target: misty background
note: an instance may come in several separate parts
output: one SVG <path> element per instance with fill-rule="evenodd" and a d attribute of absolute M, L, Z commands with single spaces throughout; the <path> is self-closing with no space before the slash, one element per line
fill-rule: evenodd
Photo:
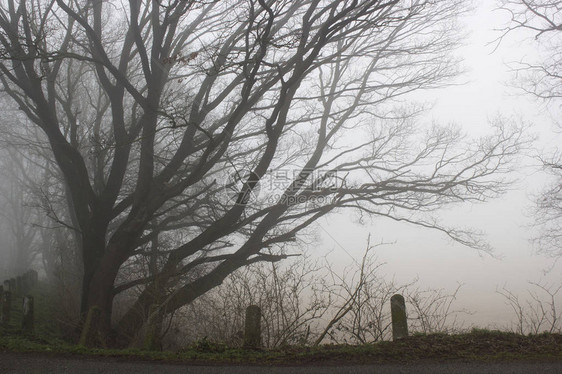
<path fill-rule="evenodd" d="M 513 175 L 516 182 L 506 195 L 482 204 L 466 203 L 455 208 L 444 209 L 440 213 L 448 222 L 481 230 L 493 249 L 493 254 L 480 253 L 450 240 L 437 232 L 383 219 L 351 226 L 349 216 L 342 214 L 321 220 L 322 243 L 314 252 L 330 252 L 343 261 L 352 262 L 361 256 L 369 232 L 374 238 L 390 243 L 376 249 L 378 259 L 385 264 L 382 272 L 403 282 L 419 277 L 421 283 L 429 288 L 454 289 L 458 283 L 462 284 L 456 303 L 457 308 L 473 312 L 462 317 L 470 325 L 505 329 L 515 318 L 513 311 L 496 291 L 506 287 L 524 299 L 529 297 L 530 281 L 556 286 L 562 284 L 561 265 L 557 259 L 537 252 L 531 241 L 537 230 L 531 226 L 536 218 L 531 215 L 532 199 L 552 178 L 541 170 L 541 166 L 535 157 L 542 152 L 551 152 L 562 144 L 562 135 L 555 127 L 559 106 L 555 101 L 549 104 L 525 94 L 513 84 L 517 79 L 512 69 L 513 62 L 539 59 L 541 51 L 533 36 L 526 32 L 510 35 L 500 42 L 501 31 L 509 22 L 511 16 L 504 10 L 499 10 L 493 1 L 480 0 L 475 2 L 475 11 L 462 20 L 468 35 L 463 47 L 458 50 L 466 72 L 457 79 L 458 85 L 412 95 L 416 99 L 432 103 L 432 109 L 424 115 L 424 120 L 457 124 L 470 134 L 479 134 L 486 131 L 490 122 L 499 117 L 530 124 L 529 131 L 537 138 L 525 157 L 521 157 L 519 167 Z"/>
<path fill-rule="evenodd" d="M 419 91 L 404 96 L 400 100 L 425 103 L 429 109 L 419 116 L 418 121 L 428 124 L 435 123 L 460 127 L 469 138 L 489 133 L 491 122 L 525 124 L 527 135 L 536 139 L 518 158 L 516 170 L 507 177 L 515 180 L 508 192 L 501 197 L 485 203 L 468 202 L 441 209 L 437 214 L 449 226 L 472 228 L 482 233 L 482 239 L 490 244 L 490 251 L 472 249 L 453 241 L 441 232 L 383 218 L 373 219 L 345 211 L 322 217 L 313 226 L 313 233 L 300 242 L 285 246 L 286 253 L 303 255 L 285 260 L 278 266 L 283 269 L 301 261 L 312 263 L 330 262 L 332 275 L 358 270 L 369 242 L 376 246 L 371 252 L 378 277 L 401 284 L 414 283 L 421 290 L 437 290 L 454 295 L 453 311 L 459 311 L 455 326 L 467 328 L 472 326 L 509 329 L 516 317 L 504 296 L 499 293 L 508 291 L 520 296 L 522 304 L 537 290 L 530 281 L 554 290 L 562 284 L 561 265 L 557 258 L 539 253 L 531 241 L 538 233 L 533 224 L 536 218 L 531 213 L 534 198 L 552 179 L 541 167 L 538 156 L 553 153 L 562 143 L 562 135 L 555 130 L 559 107 L 557 103 L 546 103 L 524 93 L 516 87 L 517 77 L 513 69 L 513 62 L 540 59 L 541 47 L 530 33 L 514 31 L 501 40 L 502 30 L 510 21 L 509 13 L 497 9 L 495 2 L 487 0 L 474 1 L 474 11 L 460 19 L 467 35 L 462 47 L 455 51 L 465 71 L 446 87 Z M 43 251 L 56 230 L 39 232 L 39 228 L 50 227 L 54 217 L 43 214 L 48 199 L 30 200 L 16 180 L 28 182 L 38 176 L 21 175 L 21 170 L 10 168 L 16 160 L 4 158 L 0 186 L 2 197 L 0 220 L 0 278 L 5 279 L 21 273 L 29 259 L 22 259 L 16 248 L 28 247 L 34 268 L 40 270 L 41 277 L 46 278 L 43 268 L 45 262 L 80 261 L 76 259 L 47 258 L 44 252 L 56 257 L 56 252 Z M 79 293 L 78 273 L 65 280 L 66 286 Z M 15 124 L 28 121 L 16 108 L 8 112 Z M 38 182 L 34 191 L 37 196 L 50 193 L 42 187 L 49 184 L 45 180 Z M 18 138 L 11 137 L 7 141 L 14 150 L 26 144 L 18 144 Z M 70 244 L 73 233 L 69 230 L 61 241 Z M 48 151 L 44 142 L 38 145 L 39 153 Z M 562 295 L 556 299 L 557 308 L 562 308 Z M 26 161 L 33 167 L 35 159 L 31 158 Z M 260 193 L 267 194 L 267 188 L 262 186 Z"/>

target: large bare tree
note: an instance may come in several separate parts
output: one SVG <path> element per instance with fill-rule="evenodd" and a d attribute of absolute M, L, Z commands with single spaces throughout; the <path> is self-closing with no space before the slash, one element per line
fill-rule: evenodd
<path fill-rule="evenodd" d="M 79 232 L 84 271 L 82 303 L 83 314 L 96 305 L 102 314 L 99 332 L 105 337 L 112 327 L 129 343 L 146 322 L 173 312 L 221 283 L 233 271 L 254 262 L 283 260 L 289 254 L 285 248 L 321 217 L 347 207 L 362 215 L 381 216 L 438 229 L 463 244 L 486 248 L 471 232 L 442 226 L 431 213 L 446 204 L 471 200 L 482 201 L 504 191 L 504 181 L 496 175 L 509 171 L 508 162 L 521 146 L 521 132 L 498 126 L 491 136 L 464 142 L 461 132 L 450 127 L 423 126 L 416 121 L 422 107 L 406 102 L 408 92 L 445 85 L 459 72 L 452 52 L 458 41 L 457 17 L 467 10 L 463 0 L 356 0 L 118 1 L 6 0 L 0 10 L 0 77 L 5 91 L 34 124 L 42 129 L 64 178 L 71 214 L 65 224 Z M 111 316 L 115 295 L 136 290 L 134 302 L 112 326 Z"/>
<path fill-rule="evenodd" d="M 517 74 L 518 86 L 532 96 L 553 106 L 559 106 L 562 98 L 562 0 L 503 0 L 500 7 L 511 15 L 511 21 L 503 31 L 502 37 L 519 30 L 524 34 L 533 36 L 538 50 L 537 59 L 518 62 L 514 68 Z M 538 157 L 544 169 L 551 177 L 551 181 L 535 198 L 535 203 L 533 209 L 533 215 L 538 232 L 534 240 L 537 247 L 543 253 L 557 257 L 562 256 L 562 149 L 558 148 L 549 154 L 543 154 Z M 556 121 L 555 135 L 559 137 L 562 132 L 562 122 Z"/>

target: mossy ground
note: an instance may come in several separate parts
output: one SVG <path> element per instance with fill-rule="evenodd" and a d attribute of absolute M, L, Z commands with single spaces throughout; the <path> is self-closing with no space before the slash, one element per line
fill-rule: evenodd
<path fill-rule="evenodd" d="M 109 357 L 131 360 L 153 360 L 171 362 L 187 362 L 197 364 L 228 364 L 297 365 L 317 364 L 328 365 L 335 364 L 410 363 L 422 361 L 511 361 L 562 360 L 562 334 L 545 334 L 525 336 L 497 331 L 474 330 L 470 333 L 455 335 L 436 334 L 426 335 L 415 335 L 396 342 L 382 342 L 357 346 L 343 345 L 326 345 L 318 347 L 301 347 L 295 346 L 271 350 L 245 350 L 207 342 L 193 345 L 179 352 L 165 352 L 133 350 L 88 349 L 80 346 L 66 344 L 57 340 L 48 341 L 33 335 L 23 336 L 6 331 L 0 337 L 0 351 L 33 352 L 46 354 Z"/>

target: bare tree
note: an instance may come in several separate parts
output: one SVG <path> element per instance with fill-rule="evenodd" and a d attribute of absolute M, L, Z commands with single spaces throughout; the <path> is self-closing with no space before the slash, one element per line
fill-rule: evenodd
<path fill-rule="evenodd" d="M 27 187 L 24 179 L 27 172 L 31 171 L 24 160 L 14 153 L 4 150 L 0 154 L 3 158 L 0 162 L 0 172 L 3 178 L 0 184 L 0 217 L 7 225 L 7 233 L 3 237 L 5 248 L 8 252 L 7 267 L 12 275 L 22 274 L 31 268 L 40 253 L 37 242 L 39 231 L 34 225 L 37 221 L 36 211 L 32 208 L 33 202 L 33 197 Z"/>
<path fill-rule="evenodd" d="M 37 270 L 45 260 L 44 256 L 49 250 L 48 242 L 43 236 L 47 234 L 47 228 L 51 223 L 42 208 L 44 191 L 50 187 L 48 180 L 57 170 L 48 170 L 49 159 L 44 157 L 37 142 L 28 142 L 34 134 L 25 133 L 25 127 L 17 114 L 11 111 L 6 111 L 2 117 L 3 121 L 0 131 L 2 135 L 0 142 L 0 172 L 3 177 L 0 183 L 0 218 L 8 227 L 8 233 L 2 236 L 4 240 L 10 240 L 6 247 L 10 254 L 11 259 L 6 262 L 14 274 L 21 274 L 34 266 Z"/>
<path fill-rule="evenodd" d="M 514 31 L 520 30 L 525 31 L 534 37 L 539 51 L 537 61 L 524 61 L 516 63 L 514 69 L 519 87 L 529 94 L 550 104 L 558 106 L 562 97 L 562 0 L 503 0 L 500 7 L 511 14 L 511 22 L 503 31 L 502 38 Z M 539 231 L 533 240 L 541 252 L 557 257 L 562 256 L 562 150 L 558 148 L 551 153 L 538 156 L 543 168 L 551 177 L 551 182 L 535 198 L 533 213 L 535 224 Z M 562 130 L 562 123 L 557 122 L 555 132 L 559 135 Z"/>
<path fill-rule="evenodd" d="M 543 253 L 559 258 L 562 254 L 562 154 L 558 153 L 553 155 L 547 160 L 543 160 L 543 168 L 551 177 L 551 181 L 548 186 L 535 196 L 532 213 L 535 220 L 534 224 L 539 229 L 538 233 L 533 239 L 534 245 Z"/>
<path fill-rule="evenodd" d="M 2 262 L 10 271 L 3 275 L 19 275 L 32 268 L 39 271 L 44 270 L 49 285 L 50 298 L 56 311 L 53 322 L 60 327 L 63 334 L 74 333 L 76 329 L 80 294 L 81 264 L 74 231 L 63 225 L 69 214 L 64 186 L 60 173 L 53 161 L 48 146 L 36 128 L 24 126 L 26 118 L 16 111 L 7 109 L 2 113 L 0 129 L 0 172 L 2 176 L 0 183 L 0 220 L 8 230 L 2 237 L 4 244 L 2 250 L 8 250 L 11 256 Z"/>
<path fill-rule="evenodd" d="M 99 329 L 102 337 L 110 333 L 114 295 L 135 290 L 138 296 L 115 326 L 122 340 L 130 343 L 151 311 L 162 318 L 214 288 L 236 269 L 261 261 L 276 262 L 286 258 L 285 243 L 291 243 L 321 217 L 341 208 L 352 208 L 365 215 L 380 216 L 437 229 L 463 244 L 486 249 L 473 233 L 443 226 L 431 214 L 445 204 L 470 200 L 483 201 L 504 191 L 505 182 L 496 175 L 509 171 L 508 163 L 522 143 L 521 132 L 500 127 L 489 137 L 464 143 L 460 132 L 450 128 L 425 128 L 415 121 L 421 108 L 399 102 L 410 91 L 441 86 L 458 72 L 451 52 L 458 42 L 456 18 L 466 10 L 465 0 L 425 0 L 181 1 L 145 2 L 34 0 L 22 2 L 6 0 L 0 8 L 0 77 L 5 91 L 35 126 L 43 131 L 68 191 L 70 215 L 64 224 L 78 231 L 83 264 L 82 313 L 97 305 L 103 316 Z M 257 195 L 257 187 L 283 174 L 286 183 L 267 196 Z M 146 257 L 153 256 L 152 272 L 130 271 Z M 169 243 L 156 252 L 145 250 L 156 236 Z"/>

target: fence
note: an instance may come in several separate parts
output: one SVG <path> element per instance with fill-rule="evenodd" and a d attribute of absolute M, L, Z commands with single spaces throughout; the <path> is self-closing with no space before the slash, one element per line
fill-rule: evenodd
<path fill-rule="evenodd" d="M 32 332 L 34 324 L 34 301 L 33 296 L 28 294 L 38 286 L 38 273 L 34 270 L 30 270 L 22 275 L 4 281 L 0 288 L 0 322 L 3 328 L 7 328 L 12 327 L 13 321 L 17 326 L 19 318 L 21 325 L 22 332 Z M 13 312 L 21 312 L 20 318 Z M 19 300 L 21 303 L 21 308 L 16 305 Z"/>

